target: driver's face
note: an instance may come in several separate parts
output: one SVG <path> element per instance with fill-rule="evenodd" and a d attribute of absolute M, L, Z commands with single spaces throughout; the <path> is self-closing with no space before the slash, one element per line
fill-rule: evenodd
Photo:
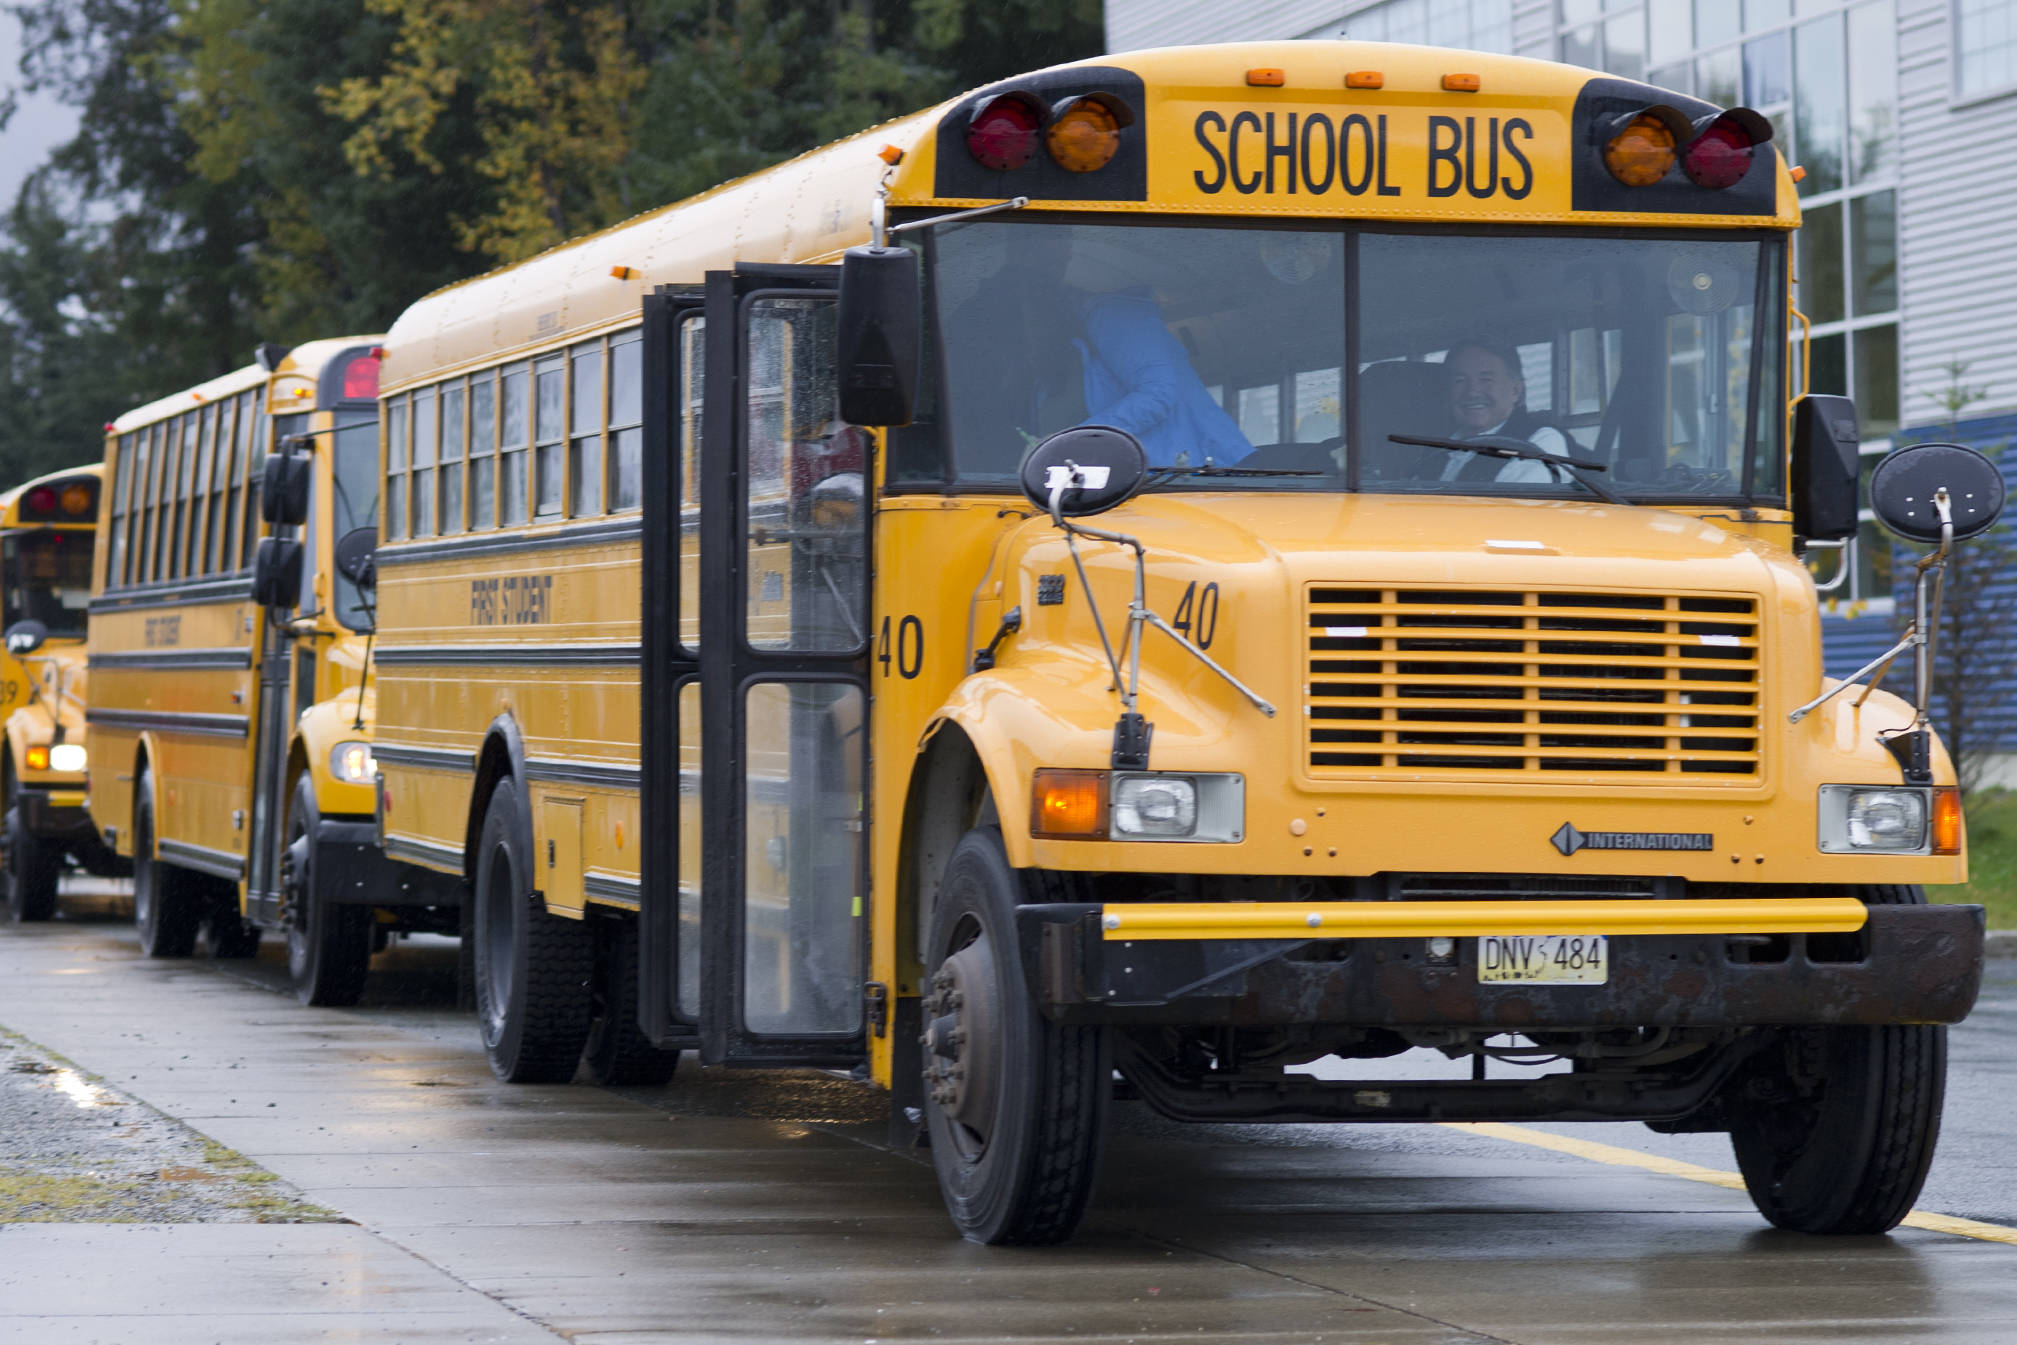
<path fill-rule="evenodd" d="M 1495 353 L 1467 346 L 1459 351 L 1446 362 L 1450 372 L 1451 404 L 1453 418 L 1460 430 L 1469 433 L 1482 433 L 1503 422 L 1516 407 L 1523 391 L 1523 382 Z"/>

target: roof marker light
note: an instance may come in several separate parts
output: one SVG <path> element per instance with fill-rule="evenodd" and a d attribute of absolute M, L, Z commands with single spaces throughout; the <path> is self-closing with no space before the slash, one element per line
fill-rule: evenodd
<path fill-rule="evenodd" d="M 885 144 L 878 152 L 877 157 L 890 166 L 896 166 L 903 160 L 905 152 L 902 148 L 892 144 Z"/>
<path fill-rule="evenodd" d="M 994 97 L 980 106 L 973 115 L 966 133 L 967 148 L 977 162 L 994 171 L 1012 171 L 1026 165 L 1037 151 L 1042 109 L 1031 96 L 1020 92 L 1011 92 Z"/>
<path fill-rule="evenodd" d="M 1384 81 L 1383 73 L 1378 71 L 1352 71 L 1345 75 L 1345 87 L 1355 89 L 1379 89 L 1383 87 Z"/>
<path fill-rule="evenodd" d="M 1445 91 L 1462 92 L 1478 92 L 1481 87 L 1481 77 L 1474 73 L 1449 73 L 1442 77 L 1441 85 Z"/>
<path fill-rule="evenodd" d="M 1285 71 L 1280 68 L 1263 67 L 1250 69 L 1246 72 L 1246 85 L 1256 87 L 1282 87 L 1285 82 Z"/>
<path fill-rule="evenodd" d="M 636 268 L 619 265 L 610 268 L 610 276 L 621 281 L 636 279 L 640 273 Z"/>

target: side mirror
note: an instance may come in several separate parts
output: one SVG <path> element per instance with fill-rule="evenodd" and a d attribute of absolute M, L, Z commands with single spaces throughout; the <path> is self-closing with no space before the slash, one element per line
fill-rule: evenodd
<path fill-rule="evenodd" d="M 906 248 L 861 246 L 847 250 L 841 263 L 836 360 L 840 419 L 854 425 L 903 426 L 913 421 L 920 362 L 922 318 L 918 256 Z"/>
<path fill-rule="evenodd" d="M 362 589 L 375 588 L 375 552 L 377 540 L 376 526 L 364 526 L 350 530 L 337 540 L 333 549 L 333 564 L 338 573 Z"/>
<path fill-rule="evenodd" d="M 40 648 L 47 638 L 47 630 L 44 624 L 34 619 L 23 619 L 7 629 L 4 636 L 7 653 L 17 657 L 28 655 Z"/>
<path fill-rule="evenodd" d="M 2001 471 L 1990 459 L 1972 448 L 1950 443 L 1925 443 L 1902 447 L 1883 458 L 1871 476 L 1870 505 L 1881 524 L 1904 540 L 1938 546 L 1942 540 L 1942 524 L 1935 498 L 1945 488 L 1954 541 L 1979 535 L 1994 525 L 2004 508 L 2006 489 Z"/>
<path fill-rule="evenodd" d="M 1020 481 L 1026 496 L 1042 510 L 1055 518 L 1088 516 L 1109 510 L 1124 502 L 1146 481 L 1149 470 L 1145 451 L 1139 441 L 1123 430 L 1104 426 L 1080 426 L 1055 433 L 1028 451 L 1021 468 Z"/>
<path fill-rule="evenodd" d="M 1799 400 L 1796 407 L 1792 461 L 1794 529 L 1796 536 L 1812 540 L 1841 540 L 1855 535 L 1858 526 L 1859 430 L 1854 402 L 1848 397 L 1813 393 Z"/>
<path fill-rule="evenodd" d="M 260 494 L 261 514 L 267 523 L 279 526 L 299 526 L 307 522 L 312 459 L 304 454 L 268 454 L 264 461 Z"/>
<path fill-rule="evenodd" d="M 301 544 L 295 540 L 269 537 L 260 540 L 256 554 L 253 575 L 253 599 L 263 607 L 293 609 L 299 602 L 303 558 Z"/>

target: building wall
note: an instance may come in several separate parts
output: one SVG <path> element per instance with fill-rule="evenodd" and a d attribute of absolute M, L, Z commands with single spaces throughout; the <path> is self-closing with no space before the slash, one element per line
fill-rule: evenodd
<path fill-rule="evenodd" d="M 1944 417 L 1928 394 L 1949 385 L 1945 363 L 1958 359 L 1970 364 L 1963 382 L 1986 390 L 1985 398 L 1962 413 L 1971 418 L 2017 406 L 2017 245 L 2010 201 L 2017 190 L 2017 169 L 2003 148 L 2017 143 L 2017 91 L 1956 103 L 1952 0 L 1899 0 L 1901 186 L 1900 228 L 1903 334 L 1903 402 L 1907 423 L 1928 423 Z"/>
<path fill-rule="evenodd" d="M 1298 37 L 1340 16 L 1345 7 L 1336 0 L 1149 0 L 1108 0 L 1105 9 L 1107 50 L 1114 52 L 1165 46 L 1230 41 L 1267 40 Z"/>

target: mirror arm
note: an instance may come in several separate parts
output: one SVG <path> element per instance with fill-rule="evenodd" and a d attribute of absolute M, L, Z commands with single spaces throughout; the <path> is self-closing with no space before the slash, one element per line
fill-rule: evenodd
<path fill-rule="evenodd" d="M 1001 202 L 947 213 L 887 227 L 887 235 L 892 236 L 923 227 L 1022 209 L 1029 205 L 1030 197 L 1020 195 Z M 871 221 L 873 228 L 876 216 L 872 213 Z M 878 200 L 884 194 L 878 193 Z M 879 240 L 877 246 L 883 245 Z"/>
<path fill-rule="evenodd" d="M 1853 539 L 1823 540 L 1807 539 L 1802 548 L 1809 551 L 1820 550 L 1832 550 L 1841 553 L 1835 575 L 1825 583 L 1815 581 L 1816 594 L 1832 594 L 1842 587 L 1854 567 L 1850 546 Z"/>

